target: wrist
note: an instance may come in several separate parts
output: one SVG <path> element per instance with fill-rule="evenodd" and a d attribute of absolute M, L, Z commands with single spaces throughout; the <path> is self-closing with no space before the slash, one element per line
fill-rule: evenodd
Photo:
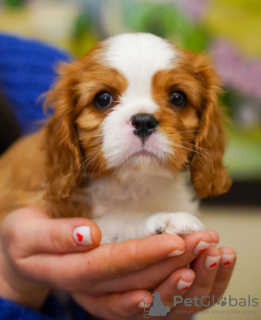
<path fill-rule="evenodd" d="M 15 284 L 6 281 L 0 276 L 0 296 L 5 299 L 12 301 L 22 306 L 28 307 L 28 308 L 36 310 L 40 310 L 42 307 L 48 295 L 50 290 L 45 287 L 26 282 L 23 285 L 21 281 L 19 284 Z"/>
<path fill-rule="evenodd" d="M 49 293 L 49 290 L 45 288 L 40 288 L 39 286 L 35 287 L 35 285 L 28 285 L 28 282 L 24 288 L 18 287 L 20 288 L 14 287 L 8 283 L 3 281 L 3 279 L 0 279 L 0 296 L 1 298 L 15 302 L 15 303 L 28 308 L 30 309 L 39 310 L 41 309 Z"/>
<path fill-rule="evenodd" d="M 14 272 L 9 264 L 4 263 L 3 259 L 0 258 L 0 296 L 4 299 L 12 301 L 20 305 L 36 310 L 40 310 L 42 307 L 50 291 L 48 287 L 43 285 L 27 279 Z"/>

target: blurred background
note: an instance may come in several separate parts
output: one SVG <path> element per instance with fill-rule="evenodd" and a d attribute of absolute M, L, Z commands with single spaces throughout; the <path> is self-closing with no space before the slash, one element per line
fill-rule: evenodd
<path fill-rule="evenodd" d="M 223 307 L 217 306 L 213 309 L 217 313 L 197 315 L 198 319 L 231 319 L 261 319 L 261 285 L 260 280 L 261 206 L 261 0 L 110 0 L 74 0 L 68 1 L 56 0 L 0 0 L 0 32 L 19 35 L 23 37 L 37 39 L 68 51 L 76 57 L 83 55 L 98 41 L 112 35 L 125 32 L 150 32 L 168 39 L 178 46 L 195 52 L 206 51 L 211 55 L 217 70 L 223 79 L 224 91 L 221 101 L 232 121 L 226 125 L 228 144 L 225 162 L 234 181 L 231 191 L 226 195 L 205 201 L 202 207 L 202 218 L 209 227 L 216 228 L 221 234 L 221 243 L 232 246 L 238 251 L 239 259 L 234 278 L 227 291 L 227 295 L 259 298 L 259 307 Z M 235 316 L 230 310 L 239 310 Z M 249 311 L 248 315 L 242 311 Z"/>

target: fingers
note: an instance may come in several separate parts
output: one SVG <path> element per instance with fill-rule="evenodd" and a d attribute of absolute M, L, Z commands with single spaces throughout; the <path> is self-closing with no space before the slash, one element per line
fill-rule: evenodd
<path fill-rule="evenodd" d="M 90 220 L 79 218 L 56 219 L 52 219 L 45 214 L 45 213 L 33 208 L 23 208 L 8 215 L 3 224 L 2 229 L 2 240 L 4 245 L 8 246 L 17 257 L 21 258 L 38 253 L 56 253 L 58 254 L 83 251 L 96 247 L 100 242 L 101 238 L 101 234 L 100 230 L 96 224 Z"/>
<path fill-rule="evenodd" d="M 220 253 L 218 248 L 211 246 L 193 262 L 192 266 L 191 266 L 196 275 L 196 277 L 193 283 L 184 296 L 174 305 L 175 308 L 174 313 L 180 315 L 180 319 L 187 319 L 187 317 L 192 315 L 205 308 L 213 305 L 212 297 L 210 296 L 216 276 L 218 271 L 220 260 Z"/>
<path fill-rule="evenodd" d="M 185 245 L 183 240 L 178 236 L 166 235 L 156 235 L 142 239 L 138 239 L 117 243 L 105 244 L 87 252 L 80 252 L 76 254 L 54 255 L 39 254 L 22 259 L 20 259 L 19 266 L 28 275 L 34 278 L 48 283 L 53 284 L 62 289 L 70 291 L 91 291 L 94 286 L 100 286 L 96 293 L 112 291 L 113 290 L 117 291 L 117 288 L 113 288 L 110 283 L 101 284 L 101 281 L 117 278 L 118 280 L 122 276 L 154 264 L 165 259 L 168 254 L 174 251 L 181 253 Z"/>
<path fill-rule="evenodd" d="M 193 265 L 194 271 L 188 268 L 179 269 L 174 272 L 160 284 L 151 291 L 141 290 L 135 290 L 124 293 L 113 293 L 102 296 L 103 297 L 87 296 L 79 295 L 80 299 L 77 301 L 94 314 L 103 318 L 116 320 L 125 318 L 139 320 L 143 319 L 145 314 L 150 308 L 154 293 L 159 292 L 161 301 L 165 307 L 170 309 L 167 311 L 166 319 L 186 319 L 201 310 L 215 303 L 211 295 L 223 293 L 231 275 L 235 262 L 235 254 L 233 250 L 229 248 L 224 248 L 218 249 L 212 246 L 199 256 Z M 99 305 L 100 302 L 103 306 L 102 314 Z M 144 309 L 144 301 L 147 308 L 148 309 Z M 138 311 L 139 306 L 142 311 Z"/>
<path fill-rule="evenodd" d="M 125 241 L 120 243 L 108 244 L 101 246 L 100 250 L 103 250 L 103 258 L 110 267 L 110 273 L 114 276 L 121 276 L 144 268 L 166 259 L 169 255 L 178 256 L 184 252 L 185 247 L 185 243 L 178 235 L 161 234 L 163 235 L 155 235 L 141 239 L 136 239 Z M 93 254 L 100 254 L 97 249 Z"/>
<path fill-rule="evenodd" d="M 86 310 L 97 317 L 102 319 L 115 320 L 129 319 L 142 320 L 144 312 L 144 304 L 145 302 L 145 307 L 150 305 L 153 299 L 153 298 L 150 292 L 145 290 L 136 290 L 123 293 L 113 293 L 100 296 L 95 296 L 79 294 L 74 294 L 73 296 L 76 302 L 82 306 Z"/>
<path fill-rule="evenodd" d="M 159 292 L 160 292 L 161 301 L 172 309 L 174 301 L 174 297 L 181 297 L 185 294 L 192 284 L 195 279 L 195 274 L 192 269 L 186 268 L 182 268 L 174 272 L 165 280 L 152 291 Z"/>
<path fill-rule="evenodd" d="M 212 296 L 214 296 L 214 301 L 217 302 L 218 300 L 223 294 L 227 287 L 233 272 L 234 266 L 235 268 L 236 259 L 236 255 L 235 251 L 231 248 L 225 247 L 219 249 L 221 257 L 218 271 L 217 272 L 213 287 L 210 294 Z"/>
<path fill-rule="evenodd" d="M 159 292 L 161 301 L 165 308 L 170 308 L 166 312 L 166 319 L 186 319 L 201 310 L 214 304 L 214 300 L 212 298 L 212 294 L 223 293 L 231 275 L 235 262 L 235 254 L 233 250 L 229 248 L 224 248 L 218 249 L 212 246 L 204 253 L 199 255 L 193 266 L 197 275 L 197 279 L 193 270 L 186 268 L 179 269 L 174 272 L 152 291 L 140 290 L 135 290 L 123 293 L 116 293 L 106 294 L 102 296 L 87 296 L 80 294 L 76 297 L 76 301 L 93 314 L 102 318 L 118 320 L 126 318 L 132 320 L 142 320 L 150 308 L 154 293 Z M 100 305 L 104 306 L 101 311 Z"/>
<path fill-rule="evenodd" d="M 219 234 L 217 233 L 218 232 L 212 229 L 206 229 L 205 231 L 209 232 L 210 236 L 211 234 L 212 240 L 212 244 L 215 245 L 219 243 Z"/>
<path fill-rule="evenodd" d="M 184 268 L 194 260 L 198 255 L 200 251 L 206 250 L 206 248 L 210 246 L 213 241 L 212 237 L 208 231 L 201 231 L 199 232 L 191 233 L 184 238 L 185 242 L 186 251 L 182 254 L 175 257 L 168 256 L 163 260 L 135 273 L 130 274 L 123 277 L 116 278 L 103 283 L 96 286 L 97 290 L 101 290 L 101 286 L 105 286 L 108 289 L 114 288 L 119 291 L 125 291 L 131 289 L 144 288 L 148 289 L 153 288 L 163 281 L 174 271 L 180 268 Z M 150 250 L 156 245 L 152 243 Z M 172 234 L 171 237 L 175 237 Z"/>

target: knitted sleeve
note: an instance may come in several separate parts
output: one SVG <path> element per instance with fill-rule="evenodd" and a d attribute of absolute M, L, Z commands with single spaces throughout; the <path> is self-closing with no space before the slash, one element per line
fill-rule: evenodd
<path fill-rule="evenodd" d="M 0 319 L 3 320 L 65 320 L 66 316 L 65 312 L 60 303 L 56 299 L 52 298 L 48 299 L 42 312 L 38 312 L 19 305 L 11 301 L 0 298 Z"/>
<path fill-rule="evenodd" d="M 21 306 L 12 301 L 4 299 L 0 297 L 0 319 L 3 320 L 69 320 L 88 320 L 92 319 L 91 315 L 87 314 L 85 310 L 83 309 L 71 299 L 63 303 L 54 296 L 56 295 L 50 295 L 45 304 L 42 310 L 39 312 L 32 310 L 23 306 Z"/>
<path fill-rule="evenodd" d="M 73 58 L 66 52 L 54 47 L 42 43 L 37 41 L 0 33 L 0 85 L 4 93 L 10 102 L 11 106 L 19 121 L 24 133 L 29 133 L 35 131 L 39 125 L 39 120 L 43 120 L 45 117 L 42 106 L 43 104 L 43 99 L 39 99 L 40 95 L 46 92 L 54 82 L 57 75 L 55 69 L 59 61 L 68 61 Z"/>

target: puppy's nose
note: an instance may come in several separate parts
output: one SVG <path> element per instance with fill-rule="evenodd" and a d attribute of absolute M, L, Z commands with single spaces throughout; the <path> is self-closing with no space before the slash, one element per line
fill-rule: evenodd
<path fill-rule="evenodd" d="M 143 139 L 150 135 L 154 132 L 158 125 L 158 122 L 155 117 L 151 114 L 135 114 L 131 119 L 131 123 L 134 128 L 135 128 L 134 133 L 135 134 L 142 139 Z"/>

